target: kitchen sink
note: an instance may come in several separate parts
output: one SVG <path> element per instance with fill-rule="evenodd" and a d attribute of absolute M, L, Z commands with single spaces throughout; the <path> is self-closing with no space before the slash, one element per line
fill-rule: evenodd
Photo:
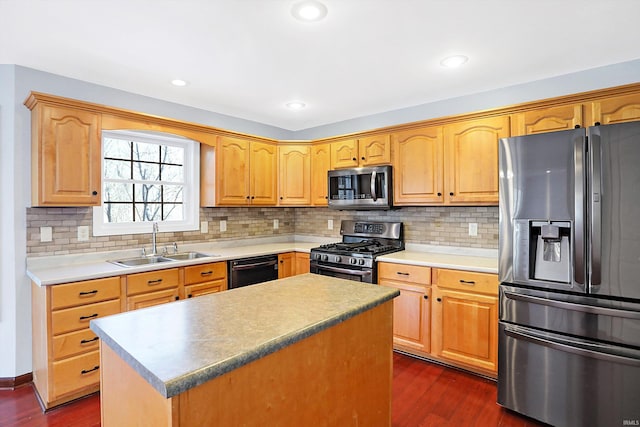
<path fill-rule="evenodd" d="M 171 262 L 175 260 L 167 257 L 159 256 L 145 256 L 141 257 L 132 258 L 117 260 L 110 260 L 111 263 L 122 266 L 127 267 L 131 267 L 136 266 L 153 264 L 167 262 Z"/>
<path fill-rule="evenodd" d="M 173 254 L 168 254 L 163 257 L 168 258 L 172 260 L 190 260 L 194 259 L 211 257 L 220 256 L 218 255 L 210 255 L 198 252 L 194 252 L 193 251 L 189 252 L 185 252 Z"/>

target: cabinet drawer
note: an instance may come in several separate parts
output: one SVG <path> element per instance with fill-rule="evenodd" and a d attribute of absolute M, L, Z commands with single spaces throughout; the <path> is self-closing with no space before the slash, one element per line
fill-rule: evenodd
<path fill-rule="evenodd" d="M 56 360 L 90 351 L 94 351 L 99 349 L 99 338 L 89 329 L 84 329 L 82 330 L 59 335 L 53 337 L 53 357 Z"/>
<path fill-rule="evenodd" d="M 195 297 L 217 292 L 223 291 L 227 289 L 227 284 L 226 279 L 221 279 L 217 280 L 188 286 L 185 286 L 185 294 L 187 298 Z"/>
<path fill-rule="evenodd" d="M 72 308 L 57 310 L 52 312 L 52 334 L 56 335 L 76 330 L 88 328 L 90 320 L 95 319 L 109 315 L 119 313 L 121 304 L 120 299 L 86 305 Z"/>
<path fill-rule="evenodd" d="M 51 307 L 54 309 L 69 307 L 114 299 L 120 297 L 120 277 L 111 277 L 109 278 L 85 281 L 53 286 L 51 290 Z"/>
<path fill-rule="evenodd" d="M 127 275 L 127 295 L 132 295 L 160 290 L 179 286 L 179 270 L 175 268 L 142 273 Z"/>
<path fill-rule="evenodd" d="M 56 398 L 63 395 L 74 392 L 89 386 L 98 385 L 100 380 L 99 363 L 100 361 L 99 350 L 58 361 L 53 363 L 53 385 L 52 383 L 53 394 Z"/>
<path fill-rule="evenodd" d="M 439 288 L 446 288 L 497 295 L 498 289 L 498 280 L 497 275 L 493 274 L 468 272 L 456 270 L 436 269 L 435 272 L 436 282 Z"/>
<path fill-rule="evenodd" d="M 427 285 L 431 283 L 431 268 L 423 266 L 411 265 L 382 262 L 378 264 L 378 275 L 379 279 L 385 279 L 404 282 L 409 282 Z"/>
<path fill-rule="evenodd" d="M 185 285 L 200 283 L 222 278 L 226 278 L 227 270 L 227 266 L 226 262 L 218 262 L 216 263 L 210 263 L 187 267 L 185 267 Z"/>

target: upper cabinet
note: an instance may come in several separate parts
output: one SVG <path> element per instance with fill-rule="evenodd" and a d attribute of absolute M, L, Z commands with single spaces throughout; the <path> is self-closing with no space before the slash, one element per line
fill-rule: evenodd
<path fill-rule="evenodd" d="M 311 162 L 310 157 L 311 147 L 308 144 L 304 145 L 286 145 L 278 147 L 279 167 L 279 204 L 285 206 L 294 206 L 309 205 L 311 202 Z"/>
<path fill-rule="evenodd" d="M 32 206 L 96 206 L 101 204 L 101 138 L 100 115 L 89 111 L 33 102 L 28 105 L 32 110 Z"/>
<path fill-rule="evenodd" d="M 592 126 L 597 122 L 603 125 L 619 123 L 640 120 L 640 93 L 628 95 L 612 97 L 594 101 L 590 105 L 588 121 L 588 126 Z"/>
<path fill-rule="evenodd" d="M 583 103 L 550 107 L 517 113 L 512 115 L 511 128 L 511 135 L 514 136 L 526 135 L 572 129 L 584 126 Z"/>
<path fill-rule="evenodd" d="M 277 162 L 275 145 L 261 142 L 229 137 L 219 137 L 217 148 L 215 176 L 216 180 L 216 205 L 275 205 L 277 201 L 276 192 L 276 168 Z"/>
<path fill-rule="evenodd" d="M 393 169 L 394 205 L 439 204 L 444 201 L 443 192 L 443 138 L 442 127 L 436 126 L 415 129 L 396 133 L 392 135 L 393 149 Z"/>
<path fill-rule="evenodd" d="M 354 167 L 360 167 L 387 164 L 391 163 L 391 152 L 390 135 L 378 135 L 357 139 L 352 139 L 339 141 L 331 143 L 331 167 L 334 169 Z"/>
<path fill-rule="evenodd" d="M 311 147 L 311 204 L 315 206 L 327 206 L 328 202 L 328 172 L 331 167 L 331 152 L 329 143 L 322 143 L 320 144 L 313 144 Z"/>
<path fill-rule="evenodd" d="M 498 204 L 498 139 L 510 136 L 508 115 L 461 122 L 450 125 L 444 126 L 445 152 L 444 172 L 445 182 L 445 204 L 482 205 Z"/>

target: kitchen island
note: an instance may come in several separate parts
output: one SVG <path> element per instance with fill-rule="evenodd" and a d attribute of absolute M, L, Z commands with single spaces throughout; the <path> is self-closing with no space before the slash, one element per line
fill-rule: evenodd
<path fill-rule="evenodd" d="M 392 366 L 392 299 L 399 294 L 397 290 L 312 274 L 307 274 L 120 314 L 92 321 L 91 328 L 100 338 L 102 426 L 129 425 L 179 426 L 292 425 L 390 425 Z"/>

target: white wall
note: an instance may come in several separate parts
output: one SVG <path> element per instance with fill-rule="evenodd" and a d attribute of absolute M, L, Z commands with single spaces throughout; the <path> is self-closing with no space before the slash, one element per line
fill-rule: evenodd
<path fill-rule="evenodd" d="M 640 60 L 629 62 L 479 94 L 447 100 L 346 121 L 316 128 L 294 132 L 245 120 L 154 99 L 14 65 L 0 65 L 0 308 L 0 378 L 9 378 L 31 372 L 30 284 L 25 274 L 26 256 L 26 211 L 30 198 L 30 111 L 22 104 L 32 90 L 106 105 L 194 122 L 245 133 L 280 139 L 314 139 L 432 118 L 498 107 L 528 101 L 636 82 L 640 81 Z"/>

